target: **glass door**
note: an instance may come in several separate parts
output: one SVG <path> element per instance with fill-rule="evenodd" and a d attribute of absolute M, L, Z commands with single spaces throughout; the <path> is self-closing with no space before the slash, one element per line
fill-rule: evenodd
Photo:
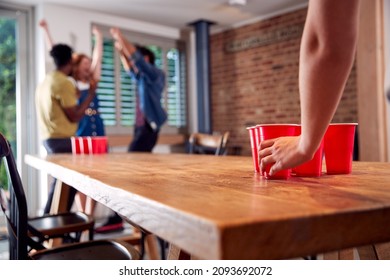
<path fill-rule="evenodd" d="M 36 126 L 34 104 L 34 91 L 35 77 L 33 67 L 32 11 L 32 7 L 22 7 L 15 5 L 0 3 L 0 132 L 6 136 L 10 143 L 17 161 L 17 165 L 27 194 L 28 203 L 30 212 L 35 212 L 38 204 L 37 187 L 33 187 L 37 181 L 37 176 L 33 171 L 29 170 L 23 162 L 23 158 L 26 153 L 33 153 L 37 151 L 36 136 Z M 4 187 L 4 170 L 0 170 L 0 184 Z"/>
<path fill-rule="evenodd" d="M 4 16 L 0 12 L 0 86 L 0 132 L 7 138 L 16 154 L 17 154 L 16 135 L 16 19 Z M 0 176 L 1 186 L 6 186 L 6 174 L 2 165 Z"/>

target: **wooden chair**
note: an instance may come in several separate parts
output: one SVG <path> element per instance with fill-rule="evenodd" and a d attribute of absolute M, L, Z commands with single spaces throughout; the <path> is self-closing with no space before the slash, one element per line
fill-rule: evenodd
<path fill-rule="evenodd" d="M 26 198 L 20 177 L 17 169 L 12 151 L 8 142 L 1 133 L 0 136 L 0 159 L 2 159 L 7 173 L 9 198 L 1 188 L 0 192 L 0 204 L 6 218 L 9 238 L 10 260 L 39 259 L 73 260 L 77 259 L 100 260 L 111 259 L 120 260 L 139 259 L 139 254 L 132 245 L 123 242 L 112 240 L 103 240 L 91 241 L 80 243 L 75 243 L 51 249 L 47 249 L 39 242 L 34 239 L 29 232 L 31 228 L 29 224 L 27 204 Z M 38 250 L 34 253 L 31 249 Z"/>
<path fill-rule="evenodd" d="M 218 135 L 213 135 L 201 133 L 192 133 L 189 138 L 189 154 L 213 154 L 218 156 L 227 154 L 227 145 L 229 137 L 229 132 L 225 132 L 224 134 Z"/>

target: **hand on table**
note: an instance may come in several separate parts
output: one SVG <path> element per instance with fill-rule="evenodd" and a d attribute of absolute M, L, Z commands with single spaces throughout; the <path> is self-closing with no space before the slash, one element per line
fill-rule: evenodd
<path fill-rule="evenodd" d="M 299 143 L 300 143 L 300 136 L 295 136 L 291 137 L 283 137 L 267 140 L 262 141 L 260 145 L 259 152 L 259 158 L 260 170 L 261 174 L 264 174 L 267 165 L 271 164 L 272 166 L 269 172 L 270 177 L 271 176 L 280 171 L 286 169 L 295 167 L 311 159 L 314 155 L 308 155 L 301 151 Z"/>

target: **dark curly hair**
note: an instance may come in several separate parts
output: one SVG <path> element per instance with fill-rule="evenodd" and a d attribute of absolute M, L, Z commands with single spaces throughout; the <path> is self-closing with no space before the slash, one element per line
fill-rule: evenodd
<path fill-rule="evenodd" d="M 137 50 L 144 56 L 150 57 L 149 58 L 149 62 L 153 65 L 155 65 L 155 56 L 153 52 L 147 48 L 143 46 L 139 45 L 136 45 Z"/>
<path fill-rule="evenodd" d="M 68 64 L 72 59 L 72 55 L 73 51 L 71 47 L 65 44 L 57 44 L 53 46 L 50 52 L 51 57 L 52 57 L 57 68 L 59 68 Z"/>

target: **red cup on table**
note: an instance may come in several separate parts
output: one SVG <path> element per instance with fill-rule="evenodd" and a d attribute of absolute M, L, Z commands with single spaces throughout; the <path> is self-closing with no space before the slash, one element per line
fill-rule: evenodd
<path fill-rule="evenodd" d="M 79 137 L 81 142 L 81 147 L 82 153 L 87 154 L 92 154 L 92 142 L 91 137 L 87 137 L 89 136 L 85 137 Z"/>
<path fill-rule="evenodd" d="M 71 141 L 72 151 L 73 154 L 81 154 L 83 153 L 82 150 L 80 143 L 80 137 L 71 137 Z"/>
<path fill-rule="evenodd" d="M 257 126 L 257 127 L 259 131 L 259 137 L 263 140 L 267 140 L 281 137 L 286 136 L 295 136 L 297 124 L 261 124 Z M 265 175 L 266 179 L 288 179 L 291 175 L 291 169 L 288 169 L 282 170 L 271 176 L 269 174 L 270 169 L 272 165 L 267 165 Z"/>
<path fill-rule="evenodd" d="M 292 169 L 295 176 L 304 177 L 318 177 L 322 175 L 322 166 L 323 156 L 324 144 L 324 140 L 322 140 L 320 145 L 313 157 L 312 159 Z M 301 126 L 297 126 L 296 130 L 296 134 L 297 136 L 301 134 Z"/>
<path fill-rule="evenodd" d="M 91 139 L 92 144 L 92 148 L 91 150 L 93 154 L 100 154 L 107 153 L 108 148 L 108 144 L 107 137 L 103 136 L 93 136 L 95 137 L 90 137 Z"/>
<path fill-rule="evenodd" d="M 326 170 L 327 174 L 348 174 L 352 172 L 352 167 L 353 153 L 355 133 L 357 123 L 333 123 L 329 125 L 324 137 L 324 149 L 326 166 Z"/>
<path fill-rule="evenodd" d="M 249 135 L 251 146 L 252 157 L 254 169 L 255 172 L 259 173 L 260 171 L 258 159 L 258 153 L 259 143 L 257 139 L 258 138 L 257 135 L 256 126 L 251 126 L 253 127 L 247 127 L 247 129 L 249 133 Z"/>

